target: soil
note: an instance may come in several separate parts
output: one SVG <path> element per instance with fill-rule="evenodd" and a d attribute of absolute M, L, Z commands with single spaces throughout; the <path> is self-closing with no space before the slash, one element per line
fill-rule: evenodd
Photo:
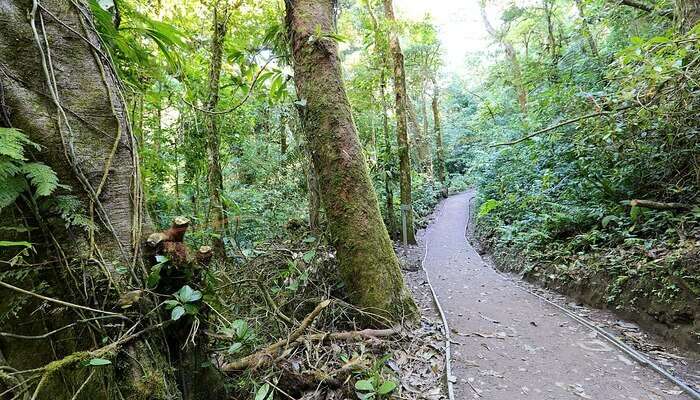
<path fill-rule="evenodd" d="M 438 207 L 434 215 L 435 219 L 422 234 L 422 244 L 429 246 L 424 265 L 447 317 L 453 343 L 452 371 L 456 399 L 482 398 L 487 399 L 639 399 L 689 399 L 678 387 L 651 370 L 632 361 L 629 356 L 615 348 L 594 331 L 576 322 L 560 310 L 524 290 L 522 281 L 503 275 L 492 268 L 465 239 L 465 229 L 469 222 L 468 204 L 474 194 L 468 191 L 446 199 Z M 698 373 L 697 360 L 688 355 L 679 355 L 658 343 L 634 325 L 601 311 L 587 309 L 564 297 L 545 292 L 539 292 L 597 324 L 612 328 L 617 327 L 617 333 L 624 332 L 647 345 L 648 355 L 652 351 L 664 353 L 665 367 L 685 373 L 688 380 Z M 423 302 L 429 298 L 429 290 L 415 290 L 427 285 L 421 283 L 419 271 L 406 272 L 408 282 L 425 312 L 431 309 Z M 409 261 L 414 258 L 406 257 L 406 266 L 416 266 Z"/>

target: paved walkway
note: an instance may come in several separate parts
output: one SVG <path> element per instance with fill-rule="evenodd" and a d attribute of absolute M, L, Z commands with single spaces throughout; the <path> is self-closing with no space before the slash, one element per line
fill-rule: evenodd
<path fill-rule="evenodd" d="M 607 400 L 624 399 L 635 400 L 688 399 L 684 393 L 652 371 L 638 365 L 591 330 L 575 322 L 560 311 L 503 279 L 481 259 L 479 255 L 466 241 L 464 235 L 468 217 L 468 202 L 473 196 L 473 191 L 451 197 L 443 201 L 436 212 L 436 219 L 427 229 L 423 237 L 428 247 L 425 266 L 448 320 L 454 345 L 452 358 L 456 400 L 477 398 L 500 400 L 531 399 L 543 400 L 586 399 Z"/>

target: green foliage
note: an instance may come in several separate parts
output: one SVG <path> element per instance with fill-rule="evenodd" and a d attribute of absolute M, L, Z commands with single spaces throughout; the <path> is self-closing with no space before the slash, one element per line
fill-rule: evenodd
<path fill-rule="evenodd" d="M 49 167 L 42 163 L 28 161 L 27 152 L 28 148 L 40 151 L 40 146 L 33 142 L 23 133 L 18 130 L 9 128 L 0 128 L 0 209 L 11 205 L 24 191 L 33 191 L 33 195 L 37 197 L 45 197 L 51 195 L 57 188 L 66 186 L 59 185 L 56 173 Z"/>
<path fill-rule="evenodd" d="M 202 299 L 202 294 L 200 291 L 192 289 L 189 285 L 185 285 L 174 294 L 173 295 L 174 299 L 164 301 L 166 308 L 171 310 L 171 320 L 175 321 L 186 315 L 197 315 L 199 311 L 198 301 Z"/>
<path fill-rule="evenodd" d="M 682 210 L 666 211 L 624 206 L 631 198 L 694 204 L 700 201 L 697 156 L 700 145 L 700 124 L 695 116 L 700 108 L 697 94 L 700 71 L 695 55 L 698 51 L 698 28 L 682 34 L 664 20 L 650 15 L 636 20 L 637 30 L 629 31 L 629 15 L 622 6 L 604 5 L 597 1 L 583 2 L 588 29 L 593 30 L 599 55 L 592 54 L 589 44 L 581 34 L 582 20 L 567 14 L 573 5 L 555 0 L 551 6 L 561 33 L 554 53 L 547 37 L 547 27 L 542 8 L 530 7 L 507 10 L 503 16 L 508 23 L 505 36 L 515 47 L 528 97 L 528 113 L 522 113 L 517 102 L 512 66 L 506 57 L 486 68 L 486 79 L 477 87 L 464 88 L 454 83 L 450 88 L 450 105 L 457 118 L 449 129 L 462 130 L 462 137 L 452 143 L 453 154 L 447 165 L 450 171 L 471 174 L 479 188 L 476 210 L 478 234 L 497 254 L 519 255 L 526 263 L 525 272 L 536 278 L 561 285 L 579 283 L 599 273 L 609 279 L 607 299 L 618 307 L 633 307 L 640 302 L 637 289 L 652 293 L 646 300 L 667 303 L 683 297 L 677 281 L 694 281 L 692 272 L 675 261 L 699 232 L 698 217 Z M 494 143 L 514 140 L 545 127 L 597 111 L 600 115 L 558 128 L 514 145 L 489 148 Z M 524 46 L 522 31 L 535 36 Z"/>

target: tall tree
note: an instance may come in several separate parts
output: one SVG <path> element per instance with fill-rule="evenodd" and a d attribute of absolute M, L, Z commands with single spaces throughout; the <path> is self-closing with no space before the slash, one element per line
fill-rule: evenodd
<path fill-rule="evenodd" d="M 59 328 L 63 329 L 39 341 L 0 336 L 0 364 L 21 370 L 40 368 L 53 361 L 45 370 L 38 369 L 39 381 L 25 397 L 59 399 L 158 398 L 180 398 L 169 363 L 163 356 L 167 351 L 158 329 L 135 336 L 124 335 L 123 330 L 108 327 L 130 320 L 108 310 L 116 308 L 119 296 L 134 288 L 143 288 L 143 265 L 140 261 L 140 245 L 143 231 L 149 228 L 145 217 L 136 143 L 127 120 L 126 108 L 114 68 L 94 28 L 91 11 L 85 2 L 8 0 L 2 2 L 0 24 L 0 88 L 3 125 L 21 130 L 43 149 L 31 155 L 54 170 L 61 183 L 71 187 L 70 194 L 77 203 L 70 213 L 93 209 L 89 224 L 67 226 L 38 208 L 30 196 L 2 215 L 4 220 L 35 224 L 41 228 L 25 239 L 35 243 L 37 253 L 50 262 L 56 258 L 59 268 L 39 269 L 30 279 L 20 277 L 12 284 L 3 282 L 0 305 L 4 326 L 15 328 L 16 334 L 34 336 Z M 106 368 L 99 379 L 89 379 L 89 368 L 78 368 L 93 357 L 113 357 L 120 368 Z M 144 293 L 143 307 L 154 307 L 160 301 Z M 76 318 L 92 322 L 78 328 L 70 328 Z M 143 318 L 131 333 L 140 331 L 149 320 Z M 50 289 L 50 294 L 41 299 L 33 292 Z M 91 282 L 92 290 L 84 286 L 81 282 Z M 81 396 L 73 390 L 82 387 Z M 4 279 L 17 277 L 3 274 Z"/>
<path fill-rule="evenodd" d="M 528 108 L 528 94 L 522 76 L 522 72 L 519 60 L 515 49 L 511 42 L 506 39 L 503 34 L 498 32 L 489 21 L 486 11 L 485 1 L 481 0 L 480 5 L 480 12 L 487 32 L 497 41 L 503 45 L 508 59 L 512 69 L 513 79 L 513 85 L 517 93 L 518 101 L 522 113 L 526 115 Z"/>
<path fill-rule="evenodd" d="M 227 0 L 217 0 L 213 7 L 213 19 L 210 56 L 208 96 L 205 107 L 205 124 L 207 131 L 208 175 L 208 186 L 210 199 L 209 220 L 220 235 L 214 241 L 214 249 L 220 255 L 225 253 L 223 239 L 227 224 L 225 205 L 223 201 L 223 181 L 220 152 L 220 134 L 218 130 L 217 117 L 214 113 L 219 101 L 220 79 L 223 55 L 223 47 L 228 28 L 229 9 Z"/>
<path fill-rule="evenodd" d="M 432 105 L 436 151 L 436 173 L 438 181 L 441 186 L 441 192 L 444 197 L 447 197 L 448 193 L 446 178 L 444 150 L 439 104 L 439 98 L 440 92 L 437 80 L 434 76 L 432 79 L 433 88 Z"/>
<path fill-rule="evenodd" d="M 391 169 L 393 155 L 391 143 L 387 98 L 386 93 L 387 54 L 386 49 L 386 38 L 380 26 L 373 9 L 373 0 L 365 0 L 365 5 L 371 20 L 374 35 L 374 40 L 375 56 L 378 61 L 380 70 L 380 98 L 382 110 L 382 126 L 384 150 L 382 160 L 382 166 L 384 174 L 384 183 L 386 207 L 386 214 L 387 228 L 391 237 L 397 233 L 396 226 L 393 193 L 393 176 Z"/>
<path fill-rule="evenodd" d="M 410 147 L 407 128 L 407 113 L 408 101 L 406 89 L 406 80 L 403 55 L 396 30 L 396 19 L 394 13 L 392 0 L 383 0 L 385 17 L 391 26 L 389 37 L 389 48 L 393 59 L 396 127 L 400 172 L 400 195 L 402 216 L 405 220 L 406 228 L 406 239 L 409 244 L 416 244 L 415 234 L 413 222 L 411 169 L 410 154 Z"/>
<path fill-rule="evenodd" d="M 286 23 L 291 42 L 295 82 L 298 96 L 305 105 L 301 111 L 304 129 L 310 145 L 314 167 L 319 177 L 322 199 L 327 216 L 332 239 L 337 250 L 340 272 L 352 302 L 362 308 L 374 310 L 393 321 L 400 321 L 404 316 L 415 317 L 416 307 L 404 284 L 398 261 L 382 219 L 352 115 L 342 78 L 337 42 L 333 38 L 336 33 L 334 13 L 336 3 L 332 0 L 286 0 Z"/>

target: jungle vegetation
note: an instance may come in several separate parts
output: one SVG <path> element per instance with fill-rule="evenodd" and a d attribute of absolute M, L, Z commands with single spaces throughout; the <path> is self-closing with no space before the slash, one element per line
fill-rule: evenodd
<path fill-rule="evenodd" d="M 697 343 L 700 221 L 699 64 L 699 0 L 549 0 L 481 3 L 481 15 L 491 46 L 464 59 L 466 74 L 445 70 L 438 28 L 429 15 L 417 20 L 403 18 L 391 0 L 69 0 L 1 0 L 0 13 L 0 399 L 119 399 L 280 398 L 316 385 L 337 385 L 336 378 L 275 367 L 275 358 L 306 340 L 323 341 L 321 331 L 348 338 L 392 334 L 392 326 L 415 324 L 420 314 L 404 282 L 394 242 L 416 243 L 416 233 L 441 197 L 475 187 L 477 235 L 502 266 L 570 292 L 596 286 L 588 300 L 639 314 L 666 326 L 683 325 L 687 344 Z M 360 383 L 359 396 L 389 397 L 397 386 L 382 364 L 363 360 L 364 354 L 348 354 L 332 363 Z M 319 328 L 315 336 L 306 332 L 314 322 Z"/>

